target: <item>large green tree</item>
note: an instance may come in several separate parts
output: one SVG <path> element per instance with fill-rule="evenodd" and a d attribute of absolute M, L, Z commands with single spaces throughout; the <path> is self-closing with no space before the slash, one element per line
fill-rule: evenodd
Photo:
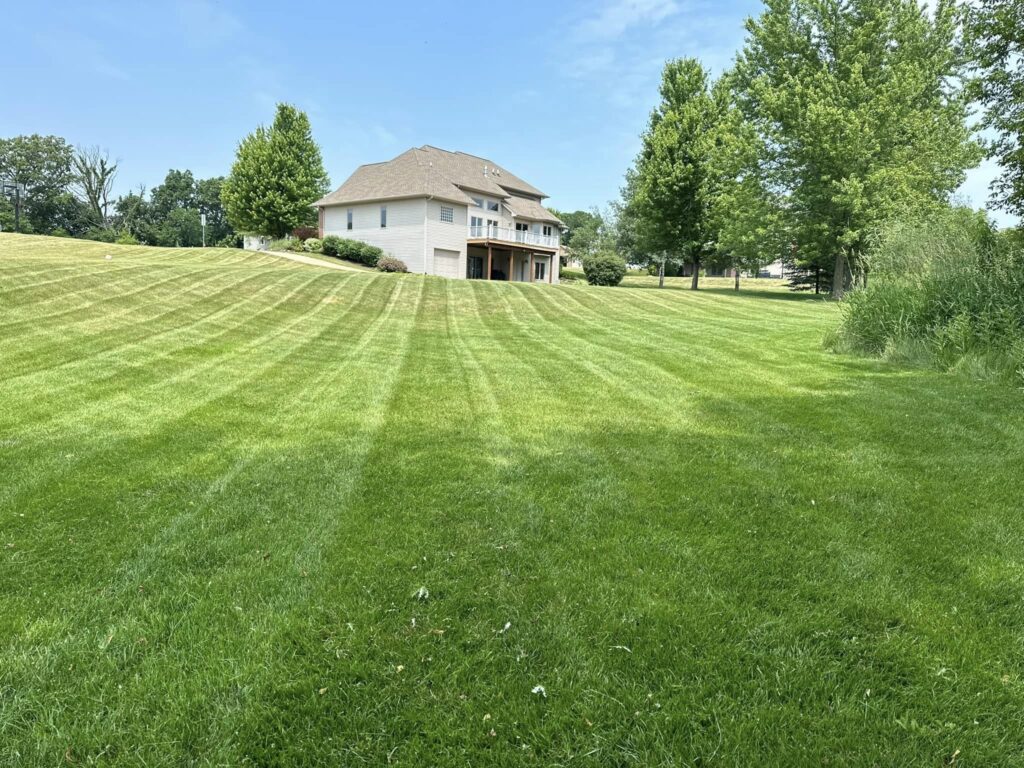
<path fill-rule="evenodd" d="M 992 183 L 996 202 L 1011 212 L 1024 216 L 1024 0 L 978 0 L 969 6 L 968 40 L 971 46 L 975 68 L 971 93 L 984 104 L 983 126 L 992 130 L 996 137 L 989 145 L 989 156 L 996 158 L 1002 167 L 1002 174 Z"/>
<path fill-rule="evenodd" d="M 25 192 L 21 199 L 19 229 L 30 232 L 47 233 L 60 226 L 57 222 L 69 206 L 65 197 L 73 178 L 72 165 L 74 150 L 63 138 L 55 136 L 25 135 L 0 140 L 0 179 L 24 186 Z"/>
<path fill-rule="evenodd" d="M 715 233 L 715 250 L 710 258 L 716 265 L 734 269 L 735 289 L 739 290 L 741 273 L 745 271 L 757 274 L 763 266 L 787 256 L 789 240 L 783 217 L 784 198 L 771 188 L 764 163 L 767 152 L 754 127 L 736 106 L 732 89 L 734 82 L 733 74 L 729 71 L 713 85 L 712 94 L 719 106 L 719 119 L 715 127 L 714 143 L 715 147 L 711 163 L 709 229 Z"/>
<path fill-rule="evenodd" d="M 932 16 L 914 0 L 767 0 L 763 15 L 747 23 L 748 38 L 735 67 L 741 107 L 761 138 L 767 154 L 763 162 L 773 188 L 784 194 L 787 225 L 804 259 L 832 269 L 834 295 L 840 297 L 856 277 L 865 274 L 865 247 L 872 228 L 891 217 L 916 213 L 945 204 L 981 154 L 966 125 L 967 103 L 960 85 L 964 63 L 957 50 L 958 16 L 950 0 L 940 0 Z"/>
<path fill-rule="evenodd" d="M 315 212 L 311 205 L 328 191 L 329 181 L 323 166 L 320 150 L 313 138 L 309 121 L 305 113 L 288 104 L 279 104 L 273 125 L 269 128 L 261 126 L 241 142 L 230 176 L 224 182 L 221 194 L 228 220 L 236 230 L 280 237 L 286 235 L 297 226 L 315 223 Z"/>
<path fill-rule="evenodd" d="M 666 62 L 660 88 L 661 101 L 650 117 L 648 126 L 642 137 L 642 147 L 632 170 L 627 176 L 624 194 L 626 211 L 638 249 L 659 263 L 662 277 L 666 260 L 679 258 L 693 266 L 692 288 L 697 289 L 700 265 L 712 251 L 714 235 L 710 230 L 709 210 L 713 193 L 711 165 L 715 147 L 715 129 L 720 116 L 719 107 L 709 90 L 707 72 L 697 60 L 687 58 Z"/>

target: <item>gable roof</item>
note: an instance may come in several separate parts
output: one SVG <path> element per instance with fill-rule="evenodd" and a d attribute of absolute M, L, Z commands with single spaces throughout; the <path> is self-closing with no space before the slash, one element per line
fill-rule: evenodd
<path fill-rule="evenodd" d="M 525 198 L 513 195 L 503 201 L 506 207 L 515 218 L 522 218 L 562 225 L 564 223 L 538 201 L 531 198 Z"/>
<path fill-rule="evenodd" d="M 314 206 L 334 205 L 364 201 L 426 196 L 471 205 L 473 199 L 462 190 L 478 191 L 505 200 L 515 193 L 537 198 L 532 201 L 538 209 L 544 210 L 539 201 L 545 195 L 527 182 L 497 166 L 488 160 L 461 152 L 453 152 L 426 145 L 419 148 L 410 149 L 389 161 L 360 166 L 338 189 L 317 201 Z M 558 221 L 545 210 L 545 220 Z"/>

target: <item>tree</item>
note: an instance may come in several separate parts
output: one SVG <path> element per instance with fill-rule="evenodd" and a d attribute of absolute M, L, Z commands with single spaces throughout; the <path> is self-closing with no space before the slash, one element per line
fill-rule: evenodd
<path fill-rule="evenodd" d="M 117 161 L 111 161 L 107 152 L 98 147 L 78 148 L 72 159 L 73 176 L 72 185 L 82 201 L 87 205 L 95 224 L 101 227 L 108 226 L 108 217 L 109 199 L 117 172 Z"/>
<path fill-rule="evenodd" d="M 1024 0 L 978 0 L 968 7 L 967 39 L 974 59 L 974 77 L 971 82 L 970 93 L 984 105 L 982 126 L 995 132 L 997 138 L 988 145 L 988 154 L 1002 165 L 1002 174 L 992 184 L 995 201 L 1007 210 L 1024 217 Z"/>
<path fill-rule="evenodd" d="M 661 264 L 660 273 L 663 277 L 665 262 L 675 255 L 693 266 L 692 288 L 697 290 L 700 267 L 711 248 L 712 234 L 709 230 L 710 185 L 710 166 L 714 148 L 714 130 L 719 117 L 718 106 L 708 91 L 708 74 L 696 59 L 678 59 L 666 63 L 660 88 L 661 102 L 651 115 L 648 127 L 642 138 L 642 147 L 631 173 L 627 175 L 625 191 L 627 212 L 634 225 L 633 232 L 641 249 Z"/>
<path fill-rule="evenodd" d="M 606 221 L 599 210 L 595 208 L 589 211 L 579 210 L 572 212 L 562 212 L 552 209 L 552 213 L 562 221 L 566 228 L 561 241 L 562 245 L 566 250 L 569 258 L 582 262 L 586 257 L 592 255 L 598 251 L 607 235 Z"/>
<path fill-rule="evenodd" d="M 72 179 L 72 165 L 73 149 L 64 139 L 56 136 L 25 135 L 0 140 L 0 179 L 25 186 L 25 193 L 21 200 L 18 230 L 45 233 L 56 229 L 55 214 L 63 206 L 61 196 L 65 194 Z M 10 218 L 14 219 L 13 209 Z"/>
<path fill-rule="evenodd" d="M 943 206 L 981 154 L 965 123 L 967 105 L 961 86 L 964 64 L 954 44 L 958 34 L 957 15 L 950 0 L 939 0 L 932 19 L 915 0 L 767 0 L 765 13 L 747 23 L 748 38 L 735 66 L 740 106 L 760 137 L 766 153 L 763 164 L 770 186 L 784 196 L 786 223 L 806 263 L 831 270 L 833 295 L 840 298 L 848 287 L 866 275 L 865 248 L 871 230 L 893 216 L 912 215 Z"/>
<path fill-rule="evenodd" d="M 282 237 L 298 226 L 315 223 L 315 212 L 311 205 L 327 192 L 329 183 L 318 146 L 313 139 L 307 115 L 290 105 L 279 104 L 274 122 L 270 129 L 260 126 L 241 142 L 230 176 L 224 181 L 221 194 L 228 221 L 237 230 Z"/>
<path fill-rule="evenodd" d="M 711 163 L 710 228 L 715 234 L 715 253 L 709 258 L 719 266 L 730 268 L 734 271 L 735 289 L 739 291 L 741 271 L 759 272 L 762 267 L 787 255 L 789 242 L 783 219 L 784 199 L 771 189 L 762 162 L 767 153 L 754 128 L 735 105 L 732 73 L 727 73 L 714 84 L 712 94 L 719 106 L 719 120 L 714 129 L 714 151 Z"/>

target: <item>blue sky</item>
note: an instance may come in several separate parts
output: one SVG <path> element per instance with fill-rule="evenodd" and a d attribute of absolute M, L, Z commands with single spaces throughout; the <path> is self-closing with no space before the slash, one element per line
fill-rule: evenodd
<path fill-rule="evenodd" d="M 168 168 L 189 169 L 201 177 L 227 174 L 238 141 L 258 124 L 271 122 L 276 101 L 289 101 L 308 112 L 333 185 L 340 184 L 358 164 L 385 160 L 412 146 L 430 144 L 486 156 L 549 193 L 551 205 L 568 210 L 602 205 L 616 196 L 655 97 L 661 67 L 666 57 L 697 56 L 717 73 L 728 66 L 743 39 L 743 20 L 760 9 L 753 0 L 629 0 L 478 2 L 215 2 L 211 0 L 172 0 L 158 3 L 48 2 L 16 3 L 4 0 L 4 94 L 0 111 L 0 136 L 52 132 L 77 144 L 102 146 L 120 161 L 118 191 L 160 183 Z M 967 203 L 983 206 L 994 170 L 990 165 L 973 172 L 961 193 Z"/>

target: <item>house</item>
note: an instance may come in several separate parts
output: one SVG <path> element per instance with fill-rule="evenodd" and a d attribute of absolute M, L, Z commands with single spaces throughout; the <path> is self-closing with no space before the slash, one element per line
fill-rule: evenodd
<path fill-rule="evenodd" d="M 389 161 L 361 166 L 336 190 L 318 201 L 320 237 L 335 235 L 368 243 L 403 261 L 412 272 L 458 278 L 557 283 L 562 222 L 541 204 L 546 195 L 530 184 L 485 158 L 425 146 L 408 150 Z"/>

